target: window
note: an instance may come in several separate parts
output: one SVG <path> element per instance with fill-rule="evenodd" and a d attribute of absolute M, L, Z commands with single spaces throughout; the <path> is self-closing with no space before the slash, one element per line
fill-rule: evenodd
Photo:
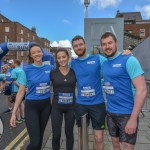
<path fill-rule="evenodd" d="M 28 32 L 27 37 L 30 37 L 30 34 Z"/>
<path fill-rule="evenodd" d="M 23 42 L 23 38 L 21 38 L 21 42 Z"/>
<path fill-rule="evenodd" d="M 5 42 L 9 42 L 9 37 L 7 36 L 5 36 Z"/>
<path fill-rule="evenodd" d="M 9 32 L 9 27 L 5 27 L 5 32 L 9 33 L 7 32 Z"/>
<path fill-rule="evenodd" d="M 145 29 L 140 29 L 140 36 L 145 36 Z"/>
<path fill-rule="evenodd" d="M 22 28 L 20 34 L 23 34 L 23 31 Z"/>
<path fill-rule="evenodd" d="M 33 40 L 35 40 L 35 36 L 33 36 Z"/>

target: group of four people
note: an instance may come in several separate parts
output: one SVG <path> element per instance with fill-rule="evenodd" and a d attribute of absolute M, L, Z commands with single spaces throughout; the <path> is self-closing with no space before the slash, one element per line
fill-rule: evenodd
<path fill-rule="evenodd" d="M 95 150 L 104 150 L 104 140 L 105 118 L 107 114 L 107 121 L 109 132 L 111 136 L 114 150 L 121 150 L 123 149 L 130 150 L 134 149 L 137 134 L 138 122 L 138 117 L 144 103 L 147 91 L 142 69 L 137 59 L 130 55 L 122 55 L 117 48 L 117 40 L 113 33 L 107 32 L 102 35 L 100 40 L 102 49 L 106 57 L 99 55 L 91 55 L 87 54 L 85 40 L 80 36 L 75 36 L 72 40 L 72 46 L 75 52 L 78 56 L 78 58 L 72 61 L 68 68 L 69 55 L 66 49 L 61 49 L 56 52 L 56 60 L 59 66 L 56 70 L 52 70 L 51 66 L 42 64 L 42 58 L 43 54 L 42 49 L 39 45 L 35 44 L 32 45 L 29 50 L 29 55 L 31 62 L 31 64 L 27 66 L 22 74 L 22 78 L 18 81 L 19 85 L 19 89 L 10 122 L 12 127 L 16 127 L 16 113 L 19 106 L 25 93 L 25 87 L 28 86 L 28 88 L 25 99 L 25 120 L 30 139 L 30 143 L 27 148 L 27 150 L 41 150 L 44 131 L 51 112 L 52 130 L 53 131 L 52 144 L 53 150 L 60 150 L 61 127 L 64 113 L 66 140 L 66 150 L 73 150 L 74 140 L 73 131 L 75 119 L 78 126 L 78 134 L 80 138 L 81 126 L 81 116 L 87 113 L 91 120 L 94 131 L 95 146 Z M 101 78 L 104 78 L 104 83 L 103 88 L 106 93 L 107 103 L 107 113 L 106 113 L 103 91 L 101 83 Z M 54 93 L 52 103 L 50 101 L 50 80 L 52 83 Z M 75 95 L 75 89 L 77 83 L 77 98 Z M 79 145 L 77 149 L 81 149 Z"/>

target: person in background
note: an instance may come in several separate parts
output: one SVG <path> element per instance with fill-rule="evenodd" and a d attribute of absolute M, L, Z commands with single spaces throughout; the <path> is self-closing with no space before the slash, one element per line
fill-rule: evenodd
<path fill-rule="evenodd" d="M 106 92 L 107 104 L 107 124 L 110 135 L 112 139 L 113 149 L 116 150 L 134 150 L 134 146 L 136 142 L 137 133 L 138 125 L 138 118 L 144 104 L 146 98 L 147 92 L 146 84 L 143 71 L 138 60 L 134 57 L 130 55 L 122 55 L 118 50 L 118 45 L 117 40 L 114 34 L 110 32 L 105 32 L 102 36 L 100 40 L 103 52 L 108 59 L 103 63 L 102 68 L 102 72 L 104 79 L 104 91 Z"/>
<path fill-rule="evenodd" d="M 8 63 L 9 66 L 11 66 L 7 69 L 5 78 L 4 79 L 5 87 L 4 91 L 4 95 L 8 96 L 7 97 L 7 100 L 8 110 L 5 111 L 4 114 L 10 113 L 12 110 L 11 96 L 12 86 L 11 71 L 12 71 L 14 67 L 13 64 L 13 60 L 9 60 Z"/>
<path fill-rule="evenodd" d="M 19 89 L 16 98 L 15 102 L 14 107 L 10 121 L 10 125 L 13 127 L 16 127 L 16 116 L 17 110 L 22 101 L 25 91 L 26 86 L 28 86 L 28 89 L 25 98 L 25 121 L 30 141 L 29 145 L 27 146 L 27 150 L 41 150 L 43 138 L 44 131 L 48 121 L 51 112 L 51 108 L 50 95 L 51 97 L 50 88 L 50 78 L 51 66 L 49 65 L 44 65 L 42 62 L 43 53 L 42 49 L 39 45 L 35 43 L 30 46 L 29 51 L 29 55 L 30 65 L 24 67 L 24 71 L 18 81 L 19 85 Z"/>
<path fill-rule="evenodd" d="M 19 85 L 18 81 L 21 80 L 19 79 L 23 77 L 21 75 L 23 71 L 24 70 L 20 67 L 21 61 L 17 59 L 15 59 L 13 64 L 14 66 L 14 68 L 11 73 L 11 77 L 13 82 L 12 83 L 12 88 L 11 101 L 14 102 L 15 102 L 16 95 L 18 91 L 20 83 Z M 16 122 L 18 123 L 22 123 L 20 122 L 24 121 L 24 101 L 22 101 L 20 106 L 19 107 L 17 111 L 17 118 Z"/>
<path fill-rule="evenodd" d="M 67 50 L 65 49 L 59 49 L 56 53 L 56 60 L 57 62 L 59 67 L 51 72 L 50 76 L 51 76 L 52 85 L 53 87 L 54 95 L 52 103 L 52 110 L 51 114 L 52 132 L 53 132 L 52 139 L 52 144 L 53 150 L 59 150 L 60 148 L 60 144 L 61 132 L 63 117 L 65 121 L 66 146 L 66 150 L 73 150 L 74 140 L 73 130 L 74 126 L 75 118 L 74 114 L 75 94 L 76 78 L 73 70 L 68 67 L 69 55 Z"/>
<path fill-rule="evenodd" d="M 5 88 L 5 80 L 6 72 L 9 67 L 6 63 L 5 65 L 2 66 L 2 73 L 0 73 L 0 93 L 3 93 Z"/>

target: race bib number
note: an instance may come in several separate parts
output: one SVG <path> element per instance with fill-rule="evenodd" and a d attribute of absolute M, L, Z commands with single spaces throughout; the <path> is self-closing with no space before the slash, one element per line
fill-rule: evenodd
<path fill-rule="evenodd" d="M 109 82 L 105 82 L 103 86 L 103 89 L 106 94 L 114 95 L 114 89 L 113 85 Z"/>
<path fill-rule="evenodd" d="M 37 85 L 36 88 L 36 94 L 44 94 L 48 92 L 50 92 L 50 85 L 47 83 L 41 83 Z"/>
<path fill-rule="evenodd" d="M 61 104 L 72 104 L 73 102 L 73 93 L 59 93 L 58 96 L 58 103 Z"/>
<path fill-rule="evenodd" d="M 81 91 L 81 96 L 88 97 L 95 96 L 95 89 L 93 89 L 89 86 L 90 87 L 83 87 L 83 89 Z"/>

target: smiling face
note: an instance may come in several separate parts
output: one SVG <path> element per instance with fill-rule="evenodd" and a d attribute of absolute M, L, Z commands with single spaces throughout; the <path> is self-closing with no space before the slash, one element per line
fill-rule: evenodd
<path fill-rule="evenodd" d="M 101 46 L 104 54 L 108 57 L 112 57 L 118 53 L 117 47 L 118 45 L 116 41 L 114 40 L 112 36 L 107 36 L 109 37 L 103 38 L 101 40 Z"/>
<path fill-rule="evenodd" d="M 59 51 L 57 54 L 56 58 L 58 63 L 60 67 L 64 67 L 68 66 L 69 57 L 66 53 L 65 51 Z"/>
<path fill-rule="evenodd" d="M 43 53 L 40 47 L 36 46 L 33 46 L 30 50 L 30 57 L 33 59 L 34 63 L 39 62 L 41 62 L 42 61 Z"/>
<path fill-rule="evenodd" d="M 72 44 L 74 51 L 75 52 L 77 56 L 82 57 L 84 57 L 86 54 L 86 47 L 85 42 L 81 39 L 76 39 L 78 40 L 74 40 Z"/>

